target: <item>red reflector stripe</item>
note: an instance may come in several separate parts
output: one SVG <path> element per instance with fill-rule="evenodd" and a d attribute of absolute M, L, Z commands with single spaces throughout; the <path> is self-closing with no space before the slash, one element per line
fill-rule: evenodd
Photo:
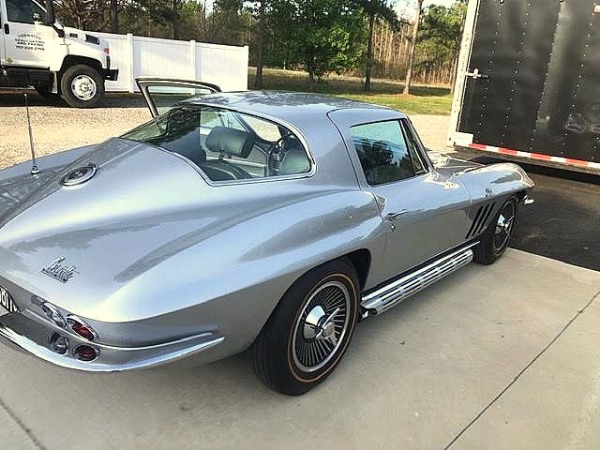
<path fill-rule="evenodd" d="M 473 143 L 468 146 L 473 149 L 503 154 L 536 160 L 547 161 L 564 164 L 600 170 L 600 162 L 595 162 L 562 157 L 554 156 L 538 153 L 530 153 L 502 147 L 491 146 L 483 144 Z"/>

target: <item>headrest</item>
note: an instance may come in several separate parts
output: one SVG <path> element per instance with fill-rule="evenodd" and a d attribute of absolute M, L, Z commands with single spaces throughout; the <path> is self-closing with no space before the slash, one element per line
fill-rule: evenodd
<path fill-rule="evenodd" d="M 231 155 L 243 158 L 247 158 L 252 150 L 256 139 L 256 134 L 249 132 L 226 127 L 217 126 L 211 130 L 206 139 L 205 144 L 208 149 L 213 152 L 222 152 Z"/>

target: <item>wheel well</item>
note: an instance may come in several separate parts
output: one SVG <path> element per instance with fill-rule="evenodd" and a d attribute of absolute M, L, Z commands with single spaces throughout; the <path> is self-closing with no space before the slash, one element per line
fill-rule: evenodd
<path fill-rule="evenodd" d="M 523 200 L 527 194 L 528 193 L 524 190 L 522 191 L 520 191 L 514 194 L 514 196 L 516 196 L 519 202 L 523 201 Z"/>
<path fill-rule="evenodd" d="M 92 67 L 100 73 L 102 73 L 102 65 L 98 60 L 91 58 L 81 56 L 71 55 L 67 55 L 64 60 L 60 71 L 61 75 L 65 71 L 70 67 L 75 65 L 80 64 L 86 65 Z"/>
<path fill-rule="evenodd" d="M 365 249 L 360 249 L 346 255 L 345 256 L 353 265 L 356 269 L 359 280 L 360 288 L 362 292 L 366 284 L 367 279 L 371 263 L 371 255 L 369 251 Z"/>

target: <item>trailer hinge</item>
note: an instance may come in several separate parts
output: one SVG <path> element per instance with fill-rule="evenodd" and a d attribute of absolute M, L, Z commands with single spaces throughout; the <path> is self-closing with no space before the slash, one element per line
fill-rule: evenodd
<path fill-rule="evenodd" d="M 472 78 L 476 79 L 480 78 L 485 79 L 489 78 L 489 76 L 484 74 L 481 74 L 478 69 L 479 68 L 476 68 L 472 71 L 474 72 L 466 72 L 465 75 Z"/>

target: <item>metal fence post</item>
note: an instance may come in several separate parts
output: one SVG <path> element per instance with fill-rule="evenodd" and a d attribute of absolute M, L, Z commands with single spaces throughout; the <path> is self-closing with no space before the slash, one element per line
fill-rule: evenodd
<path fill-rule="evenodd" d="M 135 78 L 134 55 L 134 43 L 133 36 L 130 32 L 127 35 L 128 58 L 129 68 L 128 66 L 129 86 L 129 92 L 134 94 L 136 85 L 135 82 Z"/>

